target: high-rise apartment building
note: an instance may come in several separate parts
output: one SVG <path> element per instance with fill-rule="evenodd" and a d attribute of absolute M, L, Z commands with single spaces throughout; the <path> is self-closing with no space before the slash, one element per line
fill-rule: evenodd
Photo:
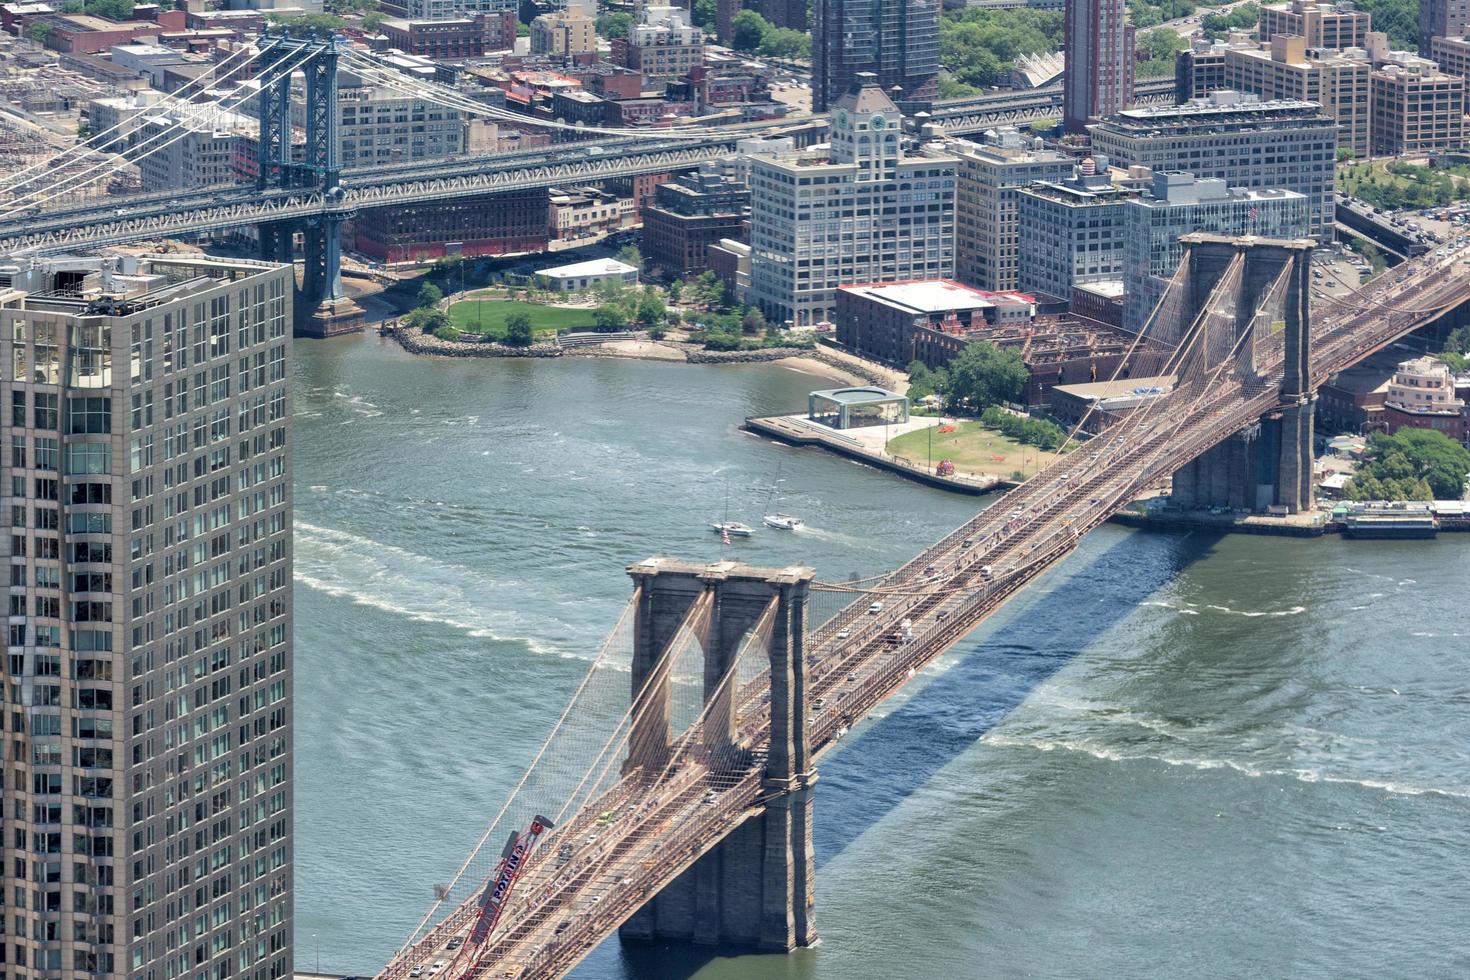
<path fill-rule="evenodd" d="M 1324 0 L 1291 0 L 1287 3 L 1261 6 L 1258 11 L 1258 37 L 1265 42 L 1277 35 L 1290 35 L 1302 38 L 1307 48 L 1321 48 L 1337 50 L 1365 47 L 1371 26 L 1371 13 L 1357 9 L 1351 0 L 1328 2 Z"/>
<path fill-rule="evenodd" d="M 1252 235 L 1265 238 L 1296 239 L 1307 235 L 1308 213 L 1306 197 L 1293 191 L 1232 189 L 1221 179 L 1198 179 L 1187 173 L 1157 172 L 1152 175 L 1152 190 L 1123 205 L 1124 327 L 1135 333 L 1144 327 L 1183 257 L 1183 248 L 1178 238 L 1195 231 L 1228 235 Z"/>
<path fill-rule="evenodd" d="M 0 387 L 9 422 L 0 493 L 12 524 L 4 548 L 10 571 L 6 671 L 3 849 L 7 976 L 282 980 L 292 975 L 291 674 L 290 266 L 193 256 L 16 259 L 0 269 Z"/>
<path fill-rule="evenodd" d="M 1018 232 L 1017 227 L 1017 202 L 1019 190 L 1037 181 L 1058 181 L 1072 174 L 1073 161 L 1069 156 L 1045 147 L 1041 140 L 1024 136 L 1011 126 L 984 133 L 979 142 L 953 141 L 947 149 L 959 159 L 956 196 L 956 277 L 964 283 L 987 290 L 1002 291 L 1017 289 Z"/>
<path fill-rule="evenodd" d="M 1265 46 L 1228 46 L 1223 51 L 1225 88 L 1254 93 L 1267 100 L 1286 99 L 1319 103 L 1324 113 L 1335 120 L 1339 127 L 1338 146 L 1351 150 L 1358 159 L 1368 157 L 1370 138 L 1370 77 L 1372 66 L 1366 53 L 1359 49 L 1347 52 L 1308 47 L 1304 37 L 1277 35 Z"/>
<path fill-rule="evenodd" d="M 1304 194 L 1308 198 L 1311 235 L 1325 239 L 1332 234 L 1334 174 L 1338 127 L 1335 121 L 1322 113 L 1319 103 L 1296 100 L 1265 100 L 1223 90 L 1183 105 L 1134 108 L 1090 127 L 1094 152 L 1107 155 L 1116 166 L 1146 166 L 1154 170 L 1182 170 L 1201 178 L 1222 178 L 1231 186 L 1258 189 L 1282 188 Z"/>
<path fill-rule="evenodd" d="M 1470 33 L 1470 0 L 1419 0 L 1418 32 L 1420 53 L 1428 55 L 1432 50 L 1432 40 L 1436 37 L 1463 37 Z"/>
<path fill-rule="evenodd" d="M 747 179 L 752 195 L 751 303 L 760 307 L 768 319 L 805 326 L 832 320 L 837 288 L 844 284 L 952 277 L 954 266 L 954 207 L 956 159 L 930 147 L 910 156 L 901 151 L 901 114 L 871 75 L 861 75 L 832 111 L 830 150 L 751 150 Z"/>
<path fill-rule="evenodd" d="M 1063 122 L 1067 132 L 1084 133 L 1088 123 L 1124 110 L 1132 98 L 1134 81 L 1134 28 L 1127 23 L 1124 0 L 1066 0 L 1064 23 L 1064 46 L 1066 61 L 1063 83 Z"/>
<path fill-rule="evenodd" d="M 812 84 L 814 112 L 825 112 L 845 93 L 859 74 L 869 73 L 875 76 L 878 84 L 906 112 L 917 111 L 938 96 L 940 0 L 813 0 L 813 61 Z"/>

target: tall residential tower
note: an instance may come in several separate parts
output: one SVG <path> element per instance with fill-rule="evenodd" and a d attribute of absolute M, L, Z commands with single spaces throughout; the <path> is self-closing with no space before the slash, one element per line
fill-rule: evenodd
<path fill-rule="evenodd" d="M 1066 0 L 1064 23 L 1064 45 L 1066 62 L 1064 76 L 1064 127 L 1069 132 L 1084 133 L 1088 122 L 1121 112 L 1132 99 L 1134 82 L 1134 28 L 1126 22 L 1124 0 Z"/>
<path fill-rule="evenodd" d="M 871 73 L 883 90 L 906 114 L 916 111 L 938 96 L 940 0 L 813 0 L 813 111 L 825 112 L 846 92 L 860 73 Z"/>
<path fill-rule="evenodd" d="M 20 978 L 102 976 L 132 980 L 281 980 L 292 975 L 291 708 L 291 471 L 289 446 L 291 266 L 196 256 L 27 258 L 0 264 L 0 386 L 8 423 L 0 493 L 12 526 L 3 546 L 10 571 L 4 698 L 3 880 L 6 976 Z"/>

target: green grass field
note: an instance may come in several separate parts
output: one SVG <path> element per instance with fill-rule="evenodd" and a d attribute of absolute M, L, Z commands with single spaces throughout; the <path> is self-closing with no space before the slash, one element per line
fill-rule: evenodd
<path fill-rule="evenodd" d="M 531 318 L 534 330 L 538 338 L 553 334 L 559 329 L 590 329 L 595 326 L 592 310 L 558 308 L 520 301 L 482 300 L 468 300 L 451 304 L 449 314 L 454 326 L 466 332 L 487 334 L 498 340 L 504 338 L 506 318 L 511 314 L 518 311 L 527 313 Z"/>
<path fill-rule="evenodd" d="M 960 473 L 987 474 L 1008 478 L 1018 470 L 1028 477 L 1054 458 L 1056 454 L 1040 451 L 1032 446 L 1024 446 L 996 431 L 988 429 L 974 421 L 955 422 L 956 432 L 941 434 L 936 427 L 932 434 L 932 459 L 935 464 L 944 459 L 950 459 Z M 931 457 L 929 431 L 920 429 L 889 440 L 886 452 L 922 466 L 927 465 Z"/>

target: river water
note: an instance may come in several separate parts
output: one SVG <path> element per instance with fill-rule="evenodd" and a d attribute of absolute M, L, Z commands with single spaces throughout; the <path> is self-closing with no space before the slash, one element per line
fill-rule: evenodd
<path fill-rule="evenodd" d="M 1379 543 L 1140 533 L 1108 526 L 1085 539 L 1078 553 L 986 624 L 824 759 L 816 800 L 819 947 L 786 957 L 603 945 L 573 976 L 601 980 L 809 978 L 1465 976 L 1470 973 L 1470 541 Z M 374 337 L 296 344 L 296 916 L 298 969 L 371 974 L 402 941 L 499 807 L 629 596 L 624 564 L 655 553 L 814 565 L 825 580 L 875 572 L 900 562 L 972 513 L 977 501 L 928 490 L 816 451 L 781 447 L 737 431 L 743 415 L 797 410 L 823 379 L 775 366 L 707 367 L 590 359 L 455 362 L 412 358 Z M 797 536 L 770 531 L 725 550 L 703 524 L 724 513 L 756 524 L 779 462 L 789 509 L 811 525 Z"/>

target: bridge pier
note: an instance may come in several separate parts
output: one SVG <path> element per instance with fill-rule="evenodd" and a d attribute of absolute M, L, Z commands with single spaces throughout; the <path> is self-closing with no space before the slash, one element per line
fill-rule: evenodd
<path fill-rule="evenodd" d="M 1312 464 L 1315 397 L 1310 388 L 1310 260 L 1312 243 L 1194 234 L 1183 237 L 1188 272 L 1183 318 L 1185 326 L 1173 339 L 1187 343 L 1189 326 L 1216 293 L 1236 255 L 1244 258 L 1242 275 L 1229 300 L 1235 316 L 1231 335 L 1204 337 L 1192 363 L 1218 364 L 1249 329 L 1255 335 L 1243 344 L 1234 362 L 1235 376 L 1247 383 L 1255 379 L 1255 342 L 1283 330 L 1287 364 L 1280 386 L 1281 404 L 1256 425 L 1220 443 L 1173 474 L 1170 498 L 1176 505 L 1188 509 L 1226 508 L 1260 512 L 1275 504 L 1293 513 L 1313 510 Z M 1287 277 L 1279 311 L 1259 308 L 1268 289 L 1284 271 Z"/>
<path fill-rule="evenodd" d="M 651 705 L 632 738 L 635 745 L 668 747 L 671 734 L 667 671 L 652 690 L 643 690 L 664 647 L 673 640 L 689 609 L 707 593 L 712 605 L 704 649 L 705 748 L 712 753 L 747 754 L 755 765 L 754 747 L 740 743 L 735 684 L 721 684 L 751 634 L 776 602 L 766 649 L 771 678 L 771 740 L 762 773 L 764 810 L 742 824 L 642 907 L 620 930 L 622 940 L 637 942 L 673 941 L 787 950 L 816 943 L 813 908 L 812 788 L 816 781 L 807 729 L 805 640 L 808 588 L 813 572 L 808 568 L 760 569 L 729 562 L 703 566 L 654 558 L 628 568 L 640 590 L 634 625 L 633 692 Z"/>

